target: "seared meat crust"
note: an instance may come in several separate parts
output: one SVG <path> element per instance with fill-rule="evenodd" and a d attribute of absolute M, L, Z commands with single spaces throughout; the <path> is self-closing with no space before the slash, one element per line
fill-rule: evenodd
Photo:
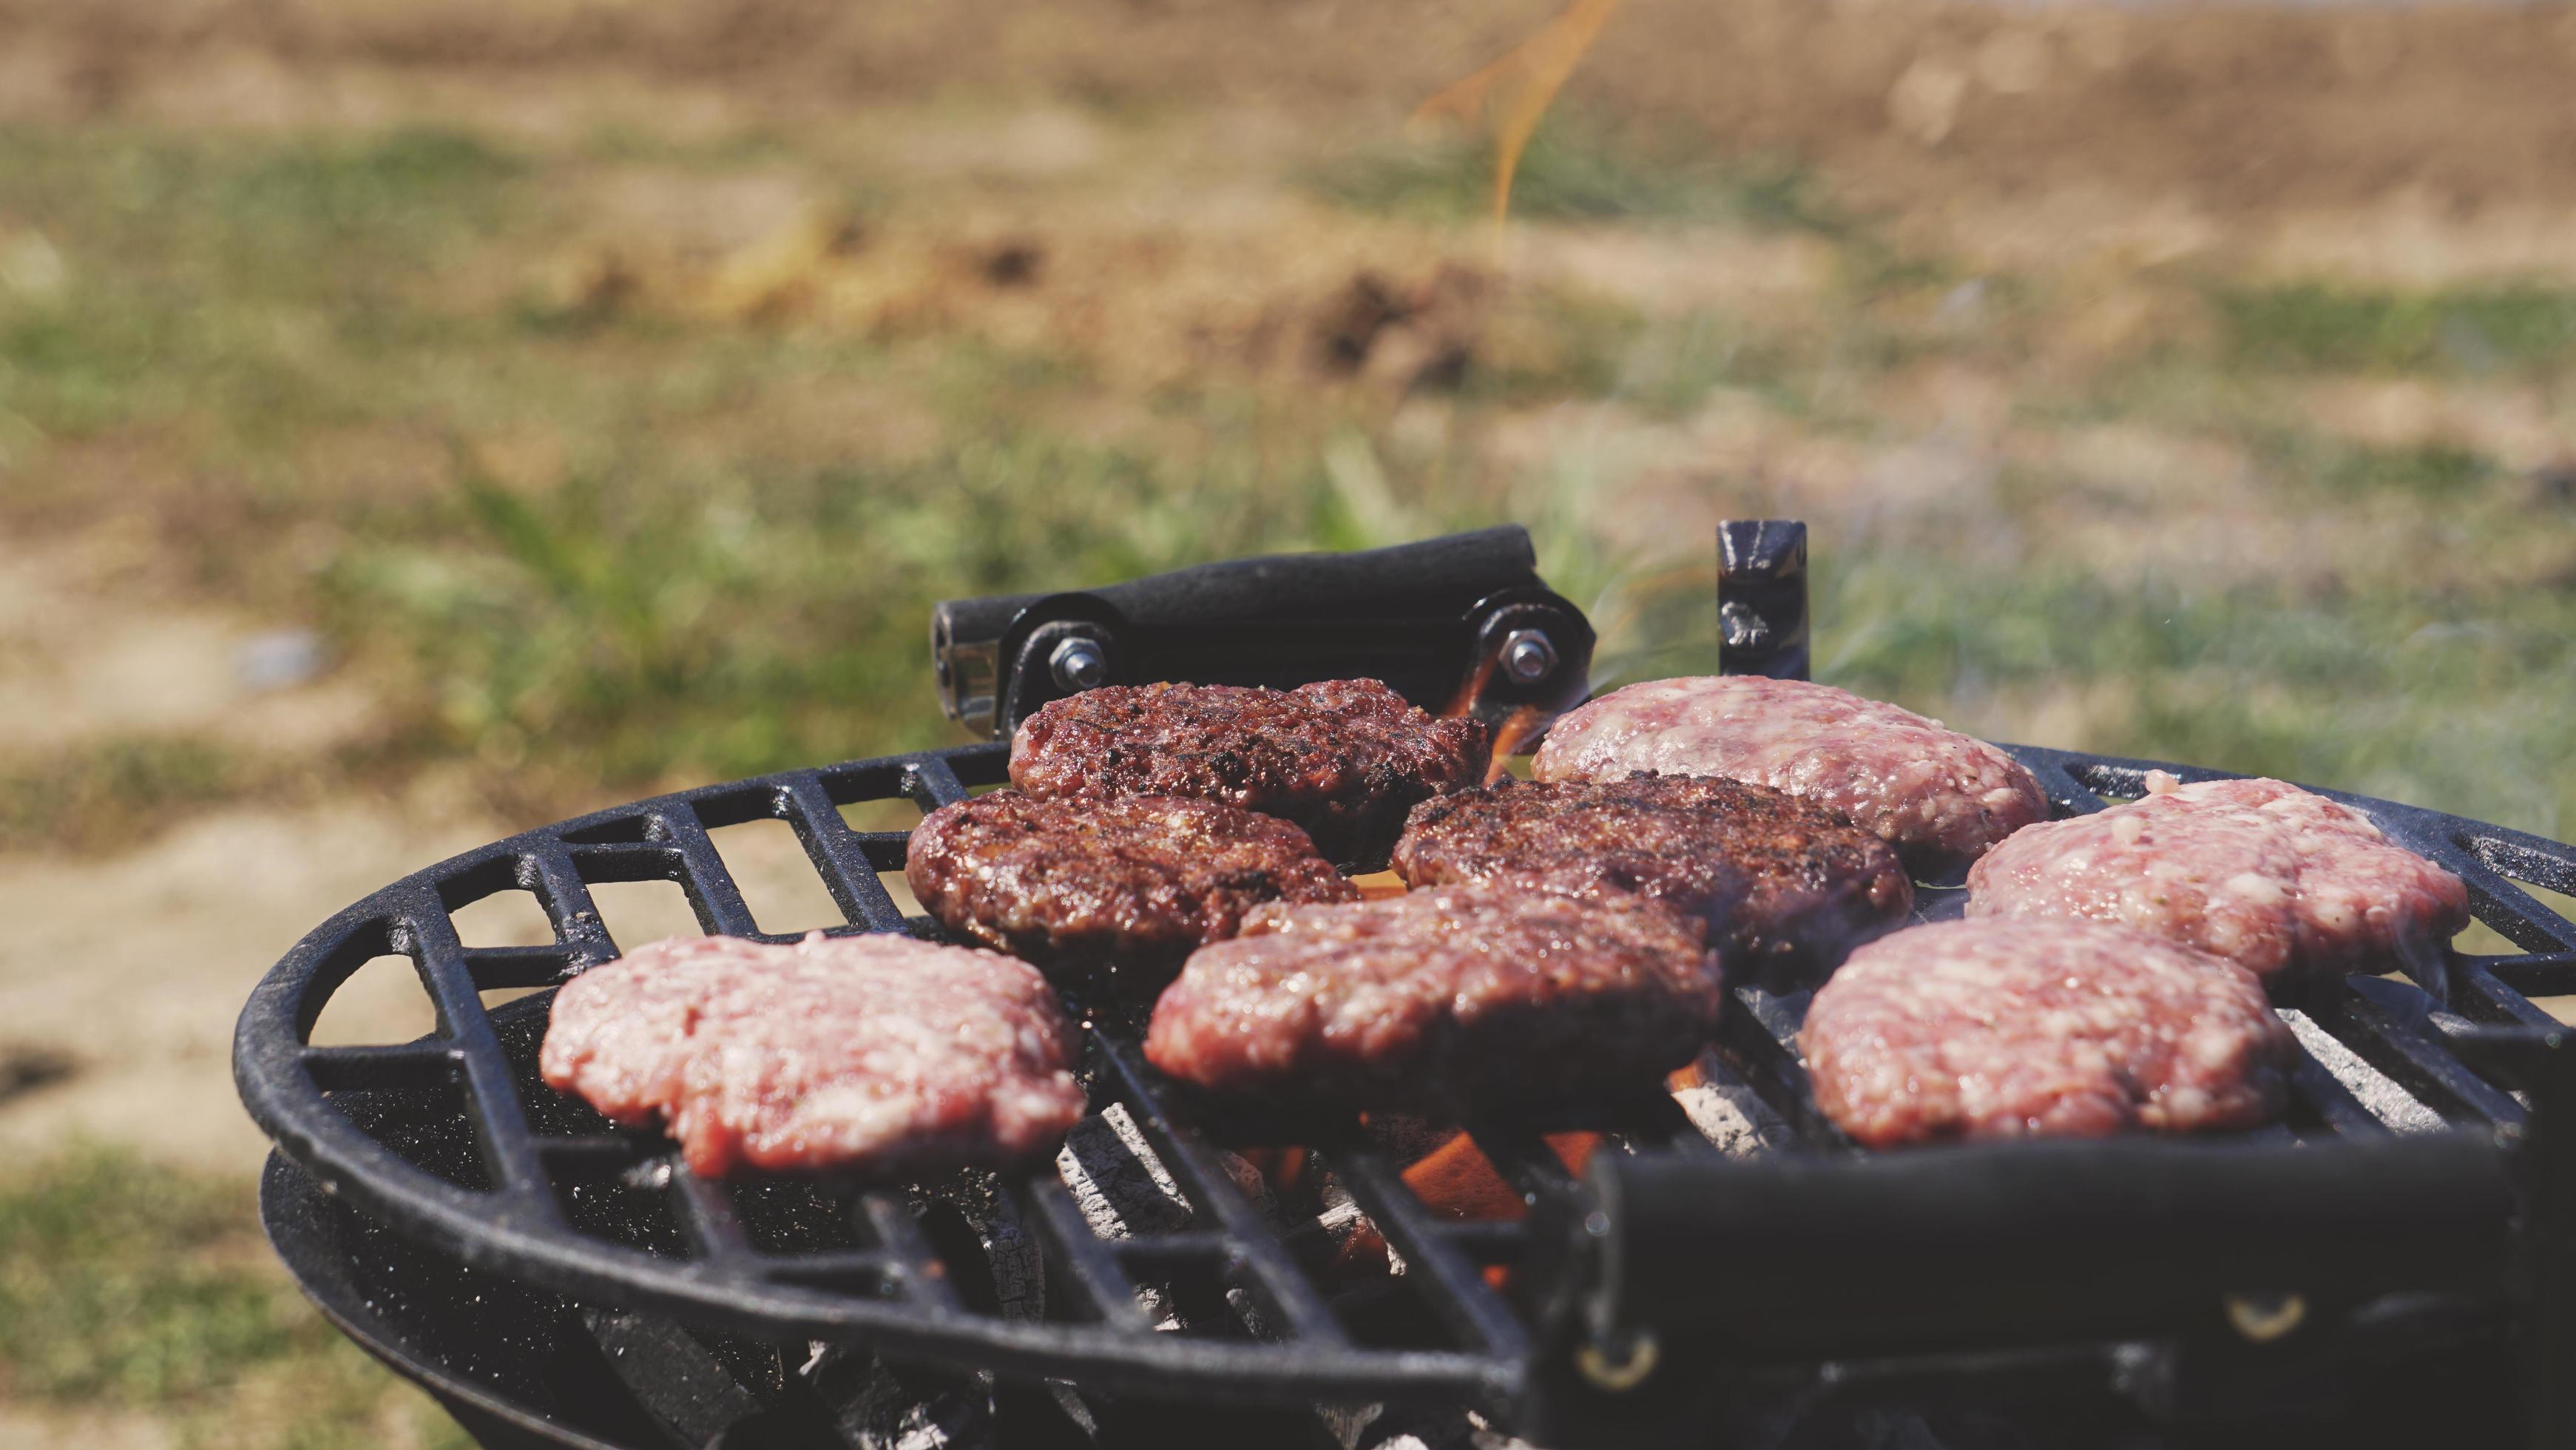
<path fill-rule="evenodd" d="M 919 901 L 947 927 L 1060 974 L 1110 976 L 1124 985 L 1153 989 L 1167 982 L 1191 949 L 1234 934 L 1248 909 L 1268 901 L 1332 902 L 1357 900 L 1360 891 L 1317 853 L 1303 831 L 1288 822 L 1218 801 L 1164 795 L 1065 800 L 1003 790 L 942 807 L 925 817 L 911 835 L 905 878 Z"/>
<path fill-rule="evenodd" d="M 1014 737 L 1010 775 L 1020 790 L 1043 796 L 1174 795 L 1214 799 L 1283 818 L 1304 828 L 1325 857 L 1354 870 L 1377 869 L 1414 802 L 1481 782 L 1491 749 L 1487 728 L 1480 720 L 1433 718 L 1376 680 L 1315 682 L 1295 689 L 1177 684 L 1101 687 L 1051 702 L 1023 723 Z"/>
<path fill-rule="evenodd" d="M 1641 896 L 1609 895 L 1591 899 L 1509 885 L 1481 884 L 1437 888 L 1354 905 L 1258 907 L 1240 935 L 1198 950 L 1158 1002 L 1147 1037 L 1147 1058 L 1167 1074 L 1214 1089 L 1338 1104 L 1454 1112 L 1657 1087 L 1665 1073 L 1689 1061 L 1714 1030 L 1723 996 L 1719 956 L 1703 946 L 1699 924 Z"/>
<path fill-rule="evenodd" d="M 1524 783 L 1508 781 L 1423 802 L 1415 808 L 1394 851 L 1394 868 L 1416 887 L 1489 880 L 1526 880 L 1585 896 L 1624 892 L 1646 895 L 1702 920 L 1737 976 L 1806 973 L 1838 964 L 1854 945 L 1904 924 L 1913 902 L 1912 886 L 1893 849 L 1837 812 L 1765 787 L 1714 777 L 1646 775 L 1605 783 Z"/>

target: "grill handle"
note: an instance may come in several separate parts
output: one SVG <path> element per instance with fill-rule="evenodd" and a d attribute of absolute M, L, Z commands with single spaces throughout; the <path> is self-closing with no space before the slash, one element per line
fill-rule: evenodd
<path fill-rule="evenodd" d="M 1101 684 L 1161 681 L 1289 686 L 1331 678 L 1377 677 L 1423 708 L 1475 714 L 1497 724 L 1518 708 L 1561 709 L 1584 697 L 1594 636 L 1579 608 L 1545 588 L 1528 532 L 1517 524 L 1372 550 L 1282 555 L 1224 561 L 1081 591 L 945 601 L 933 611 L 932 649 L 943 709 L 976 733 L 1001 738 L 1050 700 Z"/>
<path fill-rule="evenodd" d="M 2342 1304 L 2409 1289 L 2499 1296 L 2507 1283 L 2515 1203 L 2505 1150 L 2489 1136 L 2449 1133 L 2412 1138 L 2278 1148 L 2126 1140 L 1959 1148 L 1868 1157 L 1785 1158 L 1754 1163 L 1658 1154 L 1596 1153 L 1583 1183 L 1541 1204 L 1534 1243 L 1559 1256 L 1534 1277 L 1542 1313 L 1578 1340 L 1578 1355 L 1629 1363 L 1658 1336 L 1711 1342 L 1731 1359 L 1794 1360 L 2215 1330 L 2230 1320 L 2250 1336 L 2299 1296 Z"/>

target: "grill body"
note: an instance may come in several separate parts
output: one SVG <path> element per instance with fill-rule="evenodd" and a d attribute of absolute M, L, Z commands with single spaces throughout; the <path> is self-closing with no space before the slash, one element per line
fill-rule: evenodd
<path fill-rule="evenodd" d="M 622 1133 L 534 1080 L 546 995 L 486 1011 L 481 992 L 548 985 L 618 952 L 587 892 L 591 882 L 661 880 L 681 885 L 706 931 L 763 937 L 707 832 L 758 818 L 787 821 L 854 931 L 911 930 L 877 877 L 902 865 L 905 833 L 852 831 L 840 806 L 899 797 L 927 810 L 1003 778 L 1006 747 L 992 744 L 801 771 L 645 801 L 499 842 L 408 878 L 341 913 L 302 941 L 256 990 L 239 1027 L 235 1070 L 245 1101 L 290 1163 L 343 1213 L 517 1292 L 655 1317 L 767 1344 L 860 1344 L 896 1363 L 1025 1384 L 1062 1379 L 1096 1392 L 1275 1406 L 1387 1401 L 1465 1404 L 1507 1425 L 1601 1428 L 1656 1397 L 1610 1397 L 1566 1371 L 1564 1323 L 1490 1281 L 1488 1267 L 1538 1264 L 1548 1224 L 1446 1221 L 1419 1202 L 1355 1120 L 1288 1120 L 1182 1092 L 1142 1063 L 1140 1019 L 1088 1002 L 1084 1074 L 1095 1109 L 1122 1108 L 1191 1211 L 1185 1227 L 1119 1239 L 1095 1237 L 1051 1172 L 980 1184 L 834 1194 L 790 1184 L 729 1185 L 690 1178 L 658 1135 Z M 2576 852 L 2526 835 L 2384 802 L 2356 801 L 2396 838 L 2468 878 L 2479 917 L 2529 951 L 2449 962 L 2447 1005 L 2404 981 L 2335 980 L 2289 1010 L 2305 1047 L 2288 1122 L 2235 1147 L 2249 1153 L 2426 1130 L 2513 1139 L 2532 1121 L 2513 1067 L 2470 1065 L 2497 1029 L 2556 1029 L 2528 997 L 2576 990 L 2576 930 L 2516 884 L 2576 891 Z M 1230 1186 L 1216 1149 L 1292 1144 L 1327 1164 L 1404 1260 L 1403 1307 L 1338 1301 L 1282 1231 Z M 1719 1048 L 1702 1063 L 1712 1107 L 1754 1155 L 1841 1156 L 1851 1151 L 1811 1107 L 1793 1044 L 1804 999 L 1744 987 Z M 1573 1188 L 1543 1134 L 1581 1127 L 1656 1161 L 1721 1162 L 1722 1153 L 1670 1096 L 1469 1126 L 1486 1157 L 1535 1199 L 1564 1199 Z M 439 1012 L 440 1032 L 414 1043 L 355 1049 L 305 1045 L 328 995 L 362 963 L 388 951 L 410 957 Z M 1839 1359 L 1831 1342 L 1763 1344 L 1759 1332 L 1712 1351 L 1746 1373 L 1736 1386 L 1861 1385 L 1873 1345 Z M 2129 1375 L 2132 1403 L 2189 1401 L 2109 1337 L 2077 1354 L 1961 1359 L 1941 1371 Z M 2066 815 L 2139 790 L 2151 764 L 2016 747 Z M 547 947 L 463 948 L 450 914 L 493 891 L 532 891 L 556 929 Z M 1046 1273 L 1043 1317 L 1010 1313 L 994 1303 L 976 1235 L 998 1220 L 1036 1244 Z M 2439 1304 L 2381 1325 L 2388 1344 L 2431 1337 L 2503 1361 L 2498 1331 Z M 1209 1305 L 1183 1333 L 1158 1332 L 1138 1306 L 1137 1287 L 1184 1285 Z M 1963 892 L 1929 888 L 1917 908 L 1927 921 L 1957 914 Z M 961 1231 L 940 1202 L 981 1196 L 983 1229 Z M 305 1232 L 272 1215 L 291 1264 Z M 1717 1264 L 1761 1248 L 1717 1242 Z"/>

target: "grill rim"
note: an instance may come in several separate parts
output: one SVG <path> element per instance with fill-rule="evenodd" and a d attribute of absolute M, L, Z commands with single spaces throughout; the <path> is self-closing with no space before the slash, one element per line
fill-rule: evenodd
<path fill-rule="evenodd" d="M 1483 1281 L 1470 1239 L 1435 1225 L 1382 1158 L 1326 1148 L 1400 1253 L 1431 1270 L 1435 1305 L 1484 1347 L 1449 1350 L 1373 1349 L 1325 1340 L 1222 1342 L 1099 1324 L 989 1319 L 944 1302 L 910 1257 L 905 1298 L 874 1299 L 742 1278 L 738 1251 L 679 1261 L 587 1237 L 564 1222 L 540 1138 L 528 1125 L 480 989 L 555 979 L 615 954 L 584 879 L 679 879 L 707 928 L 776 942 L 796 935 L 760 933 L 705 832 L 760 818 L 789 821 L 850 923 L 834 934 L 905 928 L 875 872 L 900 867 L 904 833 L 850 831 L 836 808 L 861 800 L 909 798 L 925 811 L 1005 778 L 1008 745 L 997 741 L 780 773 L 632 802 L 497 841 L 410 875 L 334 915 L 269 971 L 246 1004 L 235 1038 L 235 1081 L 252 1116 L 296 1165 L 375 1222 L 478 1267 L 588 1300 L 658 1308 L 759 1335 L 854 1339 L 911 1358 L 1025 1378 L 1064 1377 L 1106 1388 L 1185 1388 L 1208 1397 L 1288 1402 L 1404 1395 L 1450 1396 L 1514 1419 L 1536 1376 L 1533 1335 Z M 2451 958 L 2455 987 L 2484 1022 L 2560 1026 L 2496 973 L 2576 989 L 2576 926 L 2524 893 L 2508 869 L 2576 895 L 2576 849 L 2521 831 L 2329 789 L 2318 793 L 2367 811 L 2389 835 L 2468 879 L 2477 917 L 2528 948 L 2521 957 Z M 461 1189 L 402 1159 L 327 1100 L 317 1070 L 340 1087 L 460 1084 L 495 1189 Z M 440 1012 L 442 1032 L 407 1045 L 309 1049 L 302 1041 L 322 1004 L 357 964 L 388 949 L 411 956 Z M 2103 809 L 2101 793 L 2138 794 L 2151 768 L 2189 780 L 2232 778 L 2229 771 L 2008 744 L 2039 776 L 2058 815 Z M 1212 1173 L 1205 1144 L 1172 1122 L 1134 1048 L 1097 1027 L 1085 1034 L 1119 1082 L 1094 1108 L 1123 1100 L 1186 1190 Z M 554 947 L 464 949 L 447 913 L 495 890 L 534 891 L 559 936 Z M 1248 1283 L 1300 1284 L 1296 1267 L 1262 1262 L 1280 1241 L 1222 1193 L 1188 1192 L 1219 1215 L 1216 1229 Z M 1512 1125 L 1474 1125 L 1476 1140 L 1504 1173 L 1524 1171 L 1535 1132 Z M 721 1244 L 727 1230 L 701 1214 L 682 1224 Z M 1781 1025 L 1733 1013 L 1781 1048 Z M 1928 911 L 1950 915 L 1961 893 L 1939 892 Z M 1289 1320 L 1317 1323 L 1311 1305 L 1290 1306 Z M 1714 1152 L 1693 1133 L 1673 1146 Z M 2438 1041 L 2440 1059 L 2470 1072 Z"/>

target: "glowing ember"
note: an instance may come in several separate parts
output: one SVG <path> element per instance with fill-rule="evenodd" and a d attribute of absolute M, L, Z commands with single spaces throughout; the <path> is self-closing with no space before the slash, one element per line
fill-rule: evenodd
<path fill-rule="evenodd" d="M 1560 89 L 1622 0 L 1574 0 L 1561 14 L 1503 57 L 1438 92 L 1416 109 L 1416 122 L 1443 119 L 1472 124 L 1480 115 L 1491 115 L 1496 144 L 1493 213 L 1498 228 L 1507 214 L 1511 187 L 1521 154 Z"/>

